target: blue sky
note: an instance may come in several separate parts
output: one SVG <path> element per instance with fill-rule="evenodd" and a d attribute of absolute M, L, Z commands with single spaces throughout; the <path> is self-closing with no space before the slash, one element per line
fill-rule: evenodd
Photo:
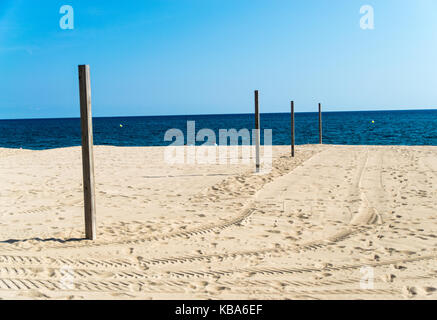
<path fill-rule="evenodd" d="M 253 89 L 259 89 L 262 112 L 288 112 L 290 99 L 296 100 L 296 111 L 315 111 L 320 100 L 327 110 L 416 109 L 435 108 L 437 103 L 437 1 L 433 0 L 273 0 L 92 0 L 43 0 L 0 0 L 0 118 L 78 117 L 79 113 L 77 64 L 91 64 L 93 111 L 95 116 L 229 113 L 248 113 L 253 111 Z M 75 30 L 63 30 L 59 27 L 60 7 L 67 4 L 74 8 Z M 375 30 L 360 29 L 360 7 L 369 4 L 375 9 Z"/>

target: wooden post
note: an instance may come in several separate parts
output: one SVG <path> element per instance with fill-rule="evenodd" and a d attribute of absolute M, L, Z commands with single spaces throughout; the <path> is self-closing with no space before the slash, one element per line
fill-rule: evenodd
<path fill-rule="evenodd" d="M 323 144 L 323 140 L 322 127 L 322 107 L 320 102 L 319 104 L 319 143 L 322 144 Z"/>
<path fill-rule="evenodd" d="M 294 105 L 294 101 L 291 101 L 291 156 L 294 157 L 295 157 L 295 122 Z"/>
<path fill-rule="evenodd" d="M 92 240 L 96 240 L 96 215 L 95 192 L 94 162 L 93 153 L 93 130 L 92 123 L 91 100 L 90 71 L 89 65 L 79 65 L 79 72 L 80 104 L 82 139 L 82 153 L 83 175 L 84 202 L 85 216 L 85 229 L 86 239 Z"/>
<path fill-rule="evenodd" d="M 256 172 L 259 173 L 260 171 L 260 139 L 261 141 L 260 134 L 260 124 L 259 103 L 259 93 L 257 89 L 255 92 L 255 133 L 256 153 Z"/>

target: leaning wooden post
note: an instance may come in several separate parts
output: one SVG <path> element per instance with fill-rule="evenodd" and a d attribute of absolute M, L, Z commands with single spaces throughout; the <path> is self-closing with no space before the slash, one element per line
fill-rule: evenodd
<path fill-rule="evenodd" d="M 322 125 L 322 107 L 320 102 L 319 104 L 319 143 L 322 144 L 323 144 L 323 140 Z"/>
<path fill-rule="evenodd" d="M 259 173 L 260 171 L 260 139 L 261 141 L 260 134 L 260 124 L 259 103 L 259 93 L 257 89 L 255 92 L 255 133 L 256 153 L 256 172 Z"/>
<path fill-rule="evenodd" d="M 294 134 L 294 101 L 291 101 L 291 156 L 294 157 L 294 145 L 295 141 Z"/>
<path fill-rule="evenodd" d="M 83 175 L 84 202 L 85 216 L 85 230 L 86 238 L 90 240 L 96 240 L 96 215 L 95 192 L 94 162 L 93 153 L 93 131 L 92 124 L 91 101 L 90 70 L 89 65 L 79 65 L 79 72 L 80 104 L 82 137 L 82 153 Z"/>

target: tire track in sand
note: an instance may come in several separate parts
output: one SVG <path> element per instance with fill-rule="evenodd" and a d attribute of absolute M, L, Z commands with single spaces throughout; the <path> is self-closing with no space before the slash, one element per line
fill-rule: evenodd
<path fill-rule="evenodd" d="M 353 230 L 342 231 L 331 239 L 327 239 L 310 243 L 302 246 L 293 246 L 292 248 L 278 249 L 267 249 L 262 252 L 258 251 L 249 251 L 226 254 L 227 255 L 193 256 L 188 256 L 176 258 L 152 259 L 147 261 L 143 261 L 144 264 L 165 263 L 174 263 L 198 261 L 198 259 L 208 259 L 215 258 L 224 259 L 229 257 L 234 258 L 241 255 L 265 254 L 275 252 L 281 253 L 292 249 L 297 251 L 305 249 L 315 249 L 325 245 L 331 244 L 352 234 Z M 268 274 L 283 274 L 307 272 L 322 272 L 328 270 L 339 270 L 340 266 L 336 268 L 320 269 L 283 269 L 279 270 L 275 269 L 256 269 L 234 270 L 231 273 L 240 272 L 255 274 L 253 273 Z M 171 271 L 166 274 L 179 276 L 181 275 L 191 277 L 208 276 L 212 275 L 221 276 L 229 274 L 229 271 L 220 271 L 208 272 L 203 274 L 198 272 L 190 271 Z M 230 225 L 240 223 L 252 214 L 255 209 L 251 208 L 250 214 L 246 210 L 241 216 L 237 218 L 217 226 L 213 226 L 213 228 L 227 227 Z M 112 277 L 122 277 L 127 278 L 146 277 L 148 276 L 140 273 L 133 275 L 130 273 L 113 273 Z M 94 284 L 80 283 L 80 285 L 89 288 L 107 287 L 109 283 L 105 282 L 96 284 L 94 280 Z M 90 270 L 85 270 L 89 273 L 82 274 L 78 269 L 78 273 L 80 277 L 99 276 L 99 272 L 90 272 Z M 360 187 L 363 174 L 366 168 L 367 158 L 361 170 L 358 186 Z M 198 228 L 193 232 L 204 232 L 205 228 Z M 364 265 L 357 266 L 343 266 L 343 268 L 356 268 Z M 13 281 L 11 280 L 10 284 L 18 284 L 17 280 Z M 190 231 L 179 233 L 185 236 Z M 70 259 L 67 260 L 71 260 L 62 262 L 72 262 L 77 263 Z M 140 243 L 136 241 L 129 243 Z M 356 233 L 362 230 L 355 230 Z M 26 287 L 30 287 L 29 282 Z M 395 263 L 391 260 L 390 264 Z M 405 263 L 405 260 L 399 260 Z M 25 284 L 22 282 L 21 287 Z M 205 229 L 212 228 L 210 226 Z"/>
<path fill-rule="evenodd" d="M 62 249 L 85 248 L 94 248 L 117 245 L 137 245 L 153 241 L 157 241 L 197 236 L 220 231 L 230 227 L 238 225 L 242 223 L 254 213 L 255 209 L 251 207 L 251 200 L 238 212 L 236 216 L 225 221 L 221 222 L 212 223 L 194 228 L 190 230 L 176 232 L 163 235 L 156 235 L 147 237 L 140 239 L 97 243 L 84 240 L 84 242 L 80 244 L 70 245 L 58 245 L 44 246 L 44 249 Z M 263 182 L 257 186 L 258 190 L 270 181 L 269 180 L 288 173 L 294 170 L 312 157 L 321 151 L 308 151 L 299 160 L 281 157 L 276 165 L 270 173 L 265 175 Z M 17 251 L 28 251 L 26 248 L 18 247 L 12 248 L 2 248 L 2 250 Z M 242 175 L 244 179 L 255 177 L 252 173 L 247 173 Z M 241 178 L 240 176 L 235 179 Z"/>
<path fill-rule="evenodd" d="M 347 264 L 336 266 L 330 266 L 323 268 L 273 268 L 275 267 L 267 268 L 245 268 L 239 269 L 217 270 L 201 271 L 197 270 L 177 271 L 167 271 L 166 274 L 176 277 L 191 278 L 198 277 L 219 277 L 228 276 L 240 273 L 241 274 L 248 274 L 250 277 L 258 274 L 265 275 L 282 275 L 295 274 L 310 273 L 332 271 L 339 271 L 357 269 L 364 267 L 374 267 L 374 268 L 402 263 L 409 263 L 421 261 L 437 259 L 437 254 L 436 254 L 413 258 L 402 258 L 383 261 L 370 263 L 353 264 L 347 265 Z"/>

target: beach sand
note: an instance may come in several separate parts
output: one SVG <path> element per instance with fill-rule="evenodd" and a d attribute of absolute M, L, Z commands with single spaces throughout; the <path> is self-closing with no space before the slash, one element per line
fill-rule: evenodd
<path fill-rule="evenodd" d="M 437 299 L 437 147 L 365 146 L 331 146 L 308 145 L 298 146 L 295 159 L 289 156 L 290 147 L 282 146 L 273 147 L 274 158 L 271 172 L 256 175 L 251 164 L 228 165 L 224 164 L 166 165 L 163 147 L 128 148 L 95 146 L 95 156 L 98 238 L 95 242 L 83 240 L 84 230 L 81 152 L 79 147 L 39 151 L 0 149 L 0 298 L 7 299 L 387 299 Z"/>

